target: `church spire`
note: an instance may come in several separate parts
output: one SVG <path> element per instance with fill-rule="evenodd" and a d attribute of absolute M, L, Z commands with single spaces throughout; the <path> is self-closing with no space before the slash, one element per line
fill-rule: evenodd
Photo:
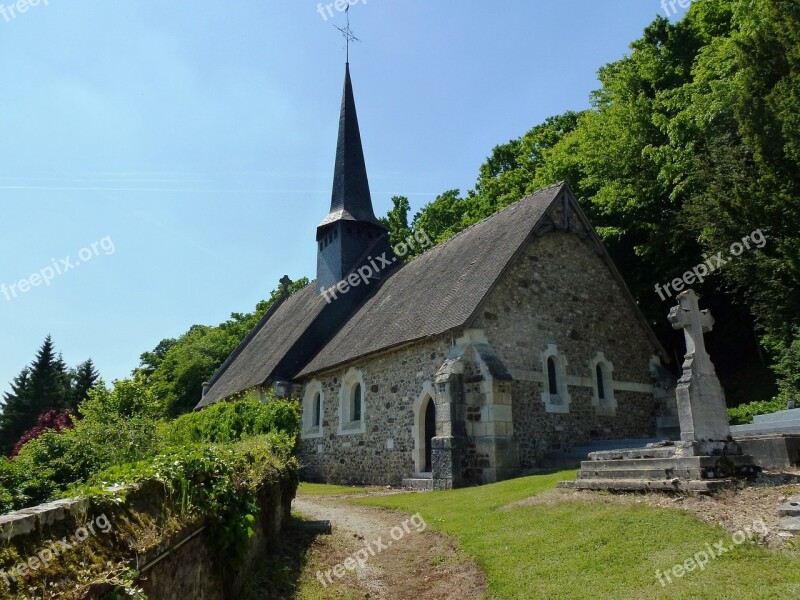
<path fill-rule="evenodd" d="M 318 246 L 317 282 L 321 289 L 330 288 L 342 280 L 366 259 L 391 253 L 388 238 L 388 228 L 375 217 L 369 186 L 348 63 L 346 67 L 344 88 L 341 106 L 334 176 L 330 211 L 317 228 L 316 238 Z"/>
<path fill-rule="evenodd" d="M 346 67 L 343 95 L 341 106 L 331 206 L 329 213 L 319 226 L 320 229 L 339 220 L 367 222 L 385 229 L 375 216 L 371 198 L 352 85 L 348 63 Z"/>

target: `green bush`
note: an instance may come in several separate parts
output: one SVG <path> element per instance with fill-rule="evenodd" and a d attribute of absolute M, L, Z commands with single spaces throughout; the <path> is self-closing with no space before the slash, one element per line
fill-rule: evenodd
<path fill-rule="evenodd" d="M 778 398 L 782 400 L 784 404 L 790 400 L 795 400 L 800 406 L 800 328 L 794 328 L 792 344 L 782 350 L 773 368 L 778 377 L 778 383 L 780 392 Z"/>
<path fill-rule="evenodd" d="M 754 415 L 768 414 L 786 409 L 786 403 L 782 400 L 777 398 L 769 401 L 757 401 L 741 405 L 737 407 L 728 409 L 729 420 L 731 425 L 740 425 L 752 423 Z"/>
<path fill-rule="evenodd" d="M 183 452 L 201 452 L 210 445 L 230 446 L 257 436 L 265 451 L 270 451 L 275 459 L 285 464 L 291 459 L 299 436 L 300 416 L 297 401 L 271 401 L 265 403 L 251 397 L 236 401 L 216 404 L 203 411 L 189 414 L 171 422 L 161 421 L 162 408 L 139 380 L 116 381 L 111 389 L 101 384 L 78 409 L 83 418 L 71 429 L 60 432 L 50 431 L 24 445 L 15 460 L 0 462 L 0 514 L 58 498 L 67 490 L 88 482 L 96 482 L 99 476 L 106 482 L 116 468 L 143 476 L 143 466 L 162 456 Z"/>
<path fill-rule="evenodd" d="M 249 438 L 234 444 L 195 445 L 186 447 L 172 447 L 161 450 L 148 460 L 113 466 L 93 476 L 88 484 L 72 487 L 66 495 L 102 497 L 107 495 L 106 489 L 113 484 L 128 484 L 155 480 L 163 483 L 173 504 L 179 507 L 184 516 L 201 516 L 211 528 L 212 547 L 226 560 L 234 562 L 241 559 L 253 532 L 252 526 L 258 513 L 258 492 L 264 484 L 277 481 L 282 474 L 288 472 L 296 485 L 298 478 L 298 463 L 293 457 L 286 460 L 279 457 L 289 436 L 284 432 L 274 431 L 266 435 Z"/>
<path fill-rule="evenodd" d="M 251 395 L 234 402 L 221 402 L 201 411 L 183 415 L 170 424 L 169 443 L 178 445 L 201 443 L 225 443 L 236 442 L 246 438 L 283 430 L 291 438 L 296 438 L 300 431 L 300 412 L 297 402 L 275 401 L 272 397 L 265 403 Z"/>

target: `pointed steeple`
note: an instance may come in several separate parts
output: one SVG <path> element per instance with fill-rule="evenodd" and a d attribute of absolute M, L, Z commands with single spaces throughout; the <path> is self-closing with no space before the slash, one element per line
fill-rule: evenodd
<path fill-rule="evenodd" d="M 324 227 L 338 221 L 351 221 L 371 224 L 386 230 L 385 226 L 375 217 L 369 186 L 349 68 L 347 62 L 341 107 L 332 196 L 330 212 L 320 224 L 318 228 L 318 239 Z"/>
<path fill-rule="evenodd" d="M 339 141 L 336 146 L 336 165 L 333 176 L 333 193 L 331 197 L 331 210 L 317 229 L 317 283 L 321 290 L 335 285 L 366 260 L 375 256 L 392 255 L 389 239 L 389 229 L 375 217 L 369 190 L 369 183 L 356 113 L 356 103 L 353 97 L 353 86 L 350 80 L 350 63 L 347 63 L 344 78 L 344 93 L 342 97 L 342 108 L 339 114 Z"/>

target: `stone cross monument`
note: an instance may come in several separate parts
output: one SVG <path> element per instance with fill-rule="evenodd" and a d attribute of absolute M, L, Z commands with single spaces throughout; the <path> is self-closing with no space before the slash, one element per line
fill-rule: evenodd
<path fill-rule="evenodd" d="M 690 288 L 678 295 L 679 305 L 672 308 L 668 317 L 674 329 L 684 329 L 687 350 L 683 366 L 683 374 L 677 386 L 676 393 L 682 442 L 723 442 L 729 439 L 730 430 L 724 393 L 704 344 L 704 333 L 711 331 L 714 321 L 708 310 L 699 310 L 699 296 Z"/>
<path fill-rule="evenodd" d="M 578 480 L 561 482 L 558 486 L 578 489 L 643 490 L 661 490 L 699 492 L 705 493 L 729 486 L 733 477 L 752 477 L 761 470 L 751 456 L 744 454 L 742 447 L 731 436 L 724 394 L 704 344 L 704 333 L 711 331 L 714 321 L 708 310 L 700 310 L 697 293 L 690 289 L 678 295 L 679 305 L 672 308 L 668 317 L 674 329 L 684 329 L 687 350 L 683 367 L 683 373 L 676 390 L 676 395 L 681 431 L 681 440 L 649 444 L 644 448 L 629 448 L 591 452 L 588 461 L 582 462 Z M 660 465 L 658 469 L 654 468 L 654 458 Z"/>

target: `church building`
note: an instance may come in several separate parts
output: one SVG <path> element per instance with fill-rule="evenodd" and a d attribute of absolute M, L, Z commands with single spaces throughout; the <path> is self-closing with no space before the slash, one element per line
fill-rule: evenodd
<path fill-rule="evenodd" d="M 539 190 L 403 264 L 392 251 L 387 229 L 373 212 L 348 63 L 345 74 L 330 211 L 316 229 L 317 279 L 295 294 L 284 293 L 203 388 L 199 409 L 251 390 L 302 399 L 301 465 L 304 479 L 333 483 L 399 485 L 405 481 L 438 490 L 511 478 L 540 466 L 545 456 L 593 441 L 654 437 L 660 420 L 674 414 L 673 399 L 654 382 L 665 354 L 567 183 Z"/>

